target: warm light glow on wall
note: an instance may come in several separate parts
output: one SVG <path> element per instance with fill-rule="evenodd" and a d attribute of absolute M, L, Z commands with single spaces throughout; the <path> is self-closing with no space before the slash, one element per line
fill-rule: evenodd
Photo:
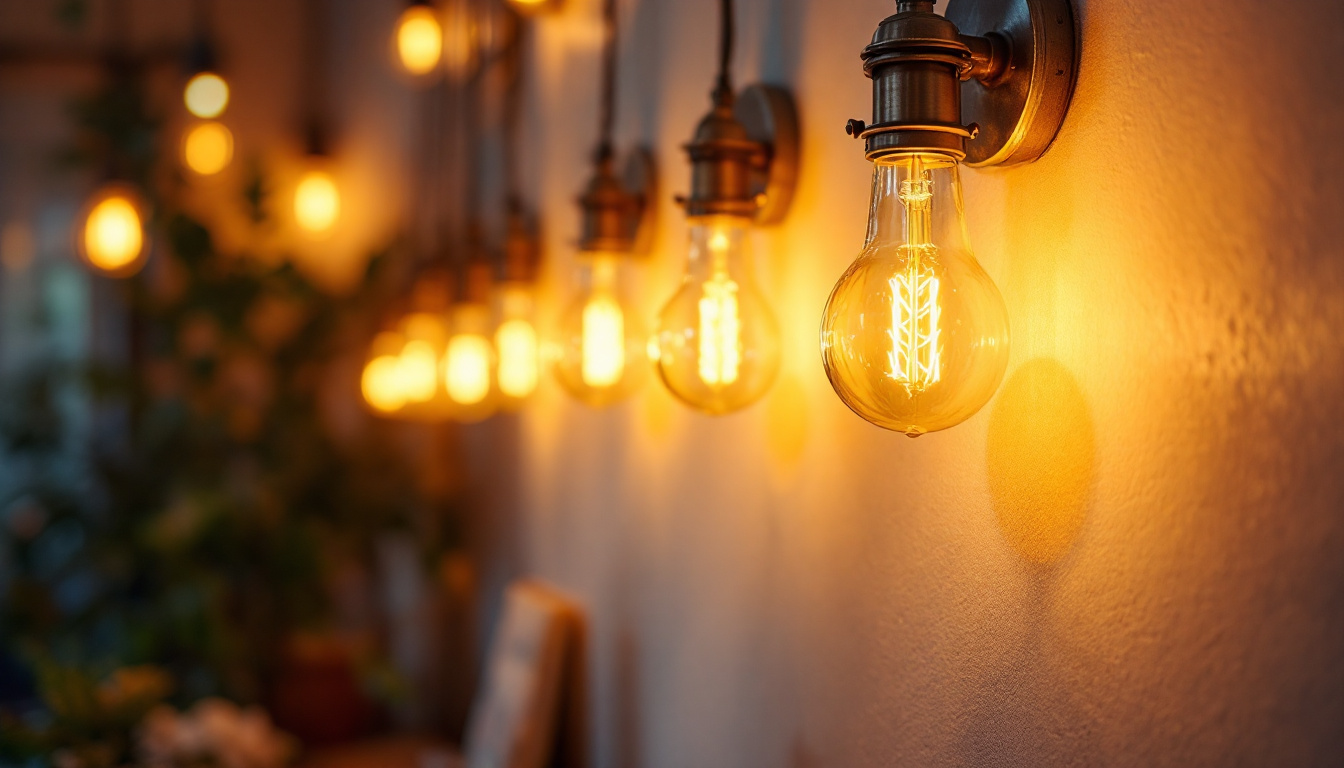
<path fill-rule="evenodd" d="M 341 204 L 339 191 L 333 178 L 328 173 L 318 170 L 309 170 L 300 180 L 296 188 L 294 199 L 294 208 L 295 220 L 301 229 L 311 235 L 320 236 L 328 233 L 335 225 L 339 217 Z"/>
<path fill-rule="evenodd" d="M 398 22 L 395 35 L 396 58 L 404 71 L 414 76 L 422 76 L 434 71 L 442 59 L 444 39 L 442 27 L 434 10 L 430 6 L 418 3 L 406 8 Z"/>
<path fill-rule="evenodd" d="M 121 184 L 110 184 L 98 192 L 90 202 L 78 238 L 80 254 L 89 265 L 98 271 L 112 276 L 123 277 L 137 272 L 143 264 L 147 249 L 144 228 L 144 209 L 138 194 L 129 186 Z"/>
<path fill-rule="evenodd" d="M 217 121 L 205 121 L 195 125 L 189 130 L 183 143 L 183 159 L 188 168 L 199 175 L 206 176 L 213 175 L 223 170 L 231 161 L 233 154 L 233 136 L 227 127 Z"/>
<path fill-rule="evenodd" d="M 185 87 L 183 95 L 185 106 L 192 115 L 204 119 L 211 119 L 219 116 L 228 106 L 231 91 L 226 81 L 219 75 L 213 72 L 201 72 L 190 79 Z"/>

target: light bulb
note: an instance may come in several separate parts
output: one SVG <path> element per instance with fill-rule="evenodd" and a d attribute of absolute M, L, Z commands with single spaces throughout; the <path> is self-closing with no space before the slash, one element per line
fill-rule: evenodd
<path fill-rule="evenodd" d="M 222 171 L 230 163 L 233 152 L 233 138 L 231 132 L 221 123 L 214 121 L 205 121 L 195 125 L 189 130 L 183 143 L 183 158 L 188 168 L 199 175 L 208 176 Z"/>
<path fill-rule="evenodd" d="M 758 399 L 771 385 L 779 368 L 779 334 L 777 322 L 753 281 L 749 244 L 750 218 L 717 216 L 692 219 L 688 268 L 681 287 L 660 313 L 655 353 L 658 371 L 671 392 L 689 405 L 710 414 L 723 414 L 743 408 Z"/>
<path fill-rule="evenodd" d="M 363 369 L 361 377 L 361 391 L 365 400 L 374 410 L 384 414 L 395 413 L 406 405 L 408 397 L 401 352 L 406 342 L 400 333 L 386 331 L 376 336 L 371 346 L 370 355 Z"/>
<path fill-rule="evenodd" d="M 509 282 L 499 289 L 499 323 L 495 332 L 495 347 L 498 357 L 498 386 L 506 407 L 516 407 L 536 389 L 539 377 L 539 349 L 538 338 L 533 319 L 533 299 L 531 286 L 524 282 Z"/>
<path fill-rule="evenodd" d="M 140 269 L 147 253 L 144 225 L 144 206 L 138 193 L 127 184 L 111 183 L 100 189 L 88 203 L 78 239 L 78 251 L 87 263 L 99 272 L 117 277 L 129 276 Z"/>
<path fill-rule="evenodd" d="M 310 170 L 302 176 L 296 188 L 294 199 L 294 211 L 296 221 L 302 230 L 313 236 L 320 236 L 328 233 L 336 223 L 340 214 L 340 196 L 339 191 L 331 175 L 322 170 Z"/>
<path fill-rule="evenodd" d="M 489 340 L 490 314 L 487 304 L 463 303 L 453 309 L 453 330 L 448 342 L 444 363 L 444 380 L 447 393 L 453 405 L 453 417 L 461 421 L 478 421 L 489 416 L 494 410 L 492 371 L 494 364 L 494 351 Z"/>
<path fill-rule="evenodd" d="M 194 75 L 185 86 L 183 94 L 185 106 L 192 115 L 204 119 L 210 119 L 219 116 L 226 108 L 229 102 L 230 90 L 224 78 L 214 72 L 206 71 Z"/>
<path fill-rule="evenodd" d="M 826 307 L 821 330 L 822 359 L 833 388 L 845 403 L 860 416 L 877 425 L 914 437 L 960 424 L 990 400 L 1004 374 L 1008 357 L 1009 330 L 1005 306 L 999 291 L 974 258 L 966 237 L 957 162 L 937 154 L 900 154 L 876 160 L 866 247 L 834 287 Z"/>
<path fill-rule="evenodd" d="M 587 404 L 598 407 L 614 403 L 633 393 L 645 377 L 647 340 L 637 314 L 620 299 L 618 279 L 618 262 L 622 257 L 616 254 L 598 252 L 581 255 L 580 292 L 561 318 L 559 348 L 555 351 L 557 377 L 566 390 Z"/>
<path fill-rule="evenodd" d="M 433 8 L 424 3 L 415 3 L 406 9 L 398 20 L 395 36 L 395 46 L 398 60 L 402 68 L 411 76 L 423 76 L 435 70 L 442 58 L 444 41 L 443 29 Z"/>

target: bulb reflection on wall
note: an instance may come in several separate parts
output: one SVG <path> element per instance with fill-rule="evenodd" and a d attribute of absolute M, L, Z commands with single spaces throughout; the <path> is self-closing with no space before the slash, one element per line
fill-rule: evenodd
<path fill-rule="evenodd" d="M 198 175 L 207 176 L 217 174 L 229 165 L 233 155 L 233 136 L 227 127 L 216 121 L 204 121 L 193 126 L 188 132 L 183 143 L 183 159 L 187 167 Z"/>
<path fill-rule="evenodd" d="M 580 291 L 562 317 L 559 330 L 560 337 L 555 370 L 560 383 L 574 396 L 591 406 L 606 406 L 631 395 L 643 381 L 647 364 L 643 358 L 647 343 L 638 315 L 621 299 L 617 267 L 624 258 L 617 254 L 598 252 L 580 254 Z"/>
<path fill-rule="evenodd" d="M 974 258 L 966 238 L 957 162 L 943 155 L 900 154 L 876 161 L 867 240 L 863 251 L 833 289 L 824 314 L 821 335 L 823 361 L 833 387 L 847 405 L 867 421 L 912 436 L 952 427 L 970 417 L 990 399 L 1001 381 L 1007 364 L 1009 335 L 1006 308 L 996 287 Z"/>
<path fill-rule="evenodd" d="M 99 272 L 113 277 L 125 277 L 135 273 L 142 267 L 148 251 L 144 226 L 146 208 L 139 193 L 130 185 L 114 182 L 102 187 L 88 203 L 77 238 L 78 251 L 87 264 Z"/>
<path fill-rule="evenodd" d="M 214 71 L 202 71 L 190 78 L 183 91 L 184 104 L 191 114 L 201 119 L 211 119 L 219 116 L 227 108 L 230 97 L 230 90 L 226 80 Z"/>
<path fill-rule="evenodd" d="M 777 322 L 753 280 L 749 249 L 750 219 L 731 216 L 693 218 L 687 271 L 680 288 L 661 312 L 654 355 L 659 373 L 673 394 L 688 404 L 709 414 L 722 414 L 737 410 L 757 400 L 771 385 L 779 368 L 779 335 Z"/>
<path fill-rule="evenodd" d="M 531 284 L 519 281 L 506 283 L 500 287 L 498 294 L 499 310 L 499 322 L 494 335 L 495 347 L 498 359 L 497 378 L 504 407 L 517 407 L 536 390 L 539 378 L 539 344 L 534 322 L 534 303 Z"/>
<path fill-rule="evenodd" d="M 416 77 L 427 75 L 437 68 L 442 58 L 444 40 L 442 27 L 433 8 L 423 0 L 415 0 L 402 14 L 398 20 L 394 37 L 394 46 L 398 63 L 405 72 Z"/>
<path fill-rule="evenodd" d="M 295 189 L 294 200 L 294 209 L 295 221 L 304 232 L 312 236 L 322 236 L 328 234 L 338 221 L 341 209 L 340 192 L 332 176 L 324 170 L 310 169 L 300 179 Z"/>

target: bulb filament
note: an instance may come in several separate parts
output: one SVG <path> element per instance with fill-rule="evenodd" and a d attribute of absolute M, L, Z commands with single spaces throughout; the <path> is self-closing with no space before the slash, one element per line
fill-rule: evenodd
<path fill-rule="evenodd" d="M 698 367 L 702 381 L 713 388 L 732 384 L 738 379 L 741 360 L 741 328 L 738 298 L 739 285 L 727 275 L 728 236 L 723 231 L 714 231 L 709 243 L 714 265 L 714 274 L 703 286 L 703 292 L 699 302 L 699 315 L 700 319 Z"/>
<path fill-rule="evenodd" d="M 930 262 L 937 262 L 937 247 L 930 242 L 932 181 L 926 177 L 921 159 L 915 156 L 911 161 L 910 177 L 900 183 L 899 198 L 906 210 L 904 243 L 900 247 L 906 268 L 889 280 L 892 296 L 892 350 L 889 354 L 890 377 L 903 385 L 910 394 L 918 394 L 939 381 L 941 373 L 940 317 L 940 282 Z"/>
<path fill-rule="evenodd" d="M 599 294 L 591 299 L 584 307 L 582 318 L 582 354 L 581 373 L 584 383 L 591 387 L 601 388 L 610 387 L 619 381 L 623 373 L 625 362 L 624 333 L 624 317 L 618 302 L 611 295 Z"/>

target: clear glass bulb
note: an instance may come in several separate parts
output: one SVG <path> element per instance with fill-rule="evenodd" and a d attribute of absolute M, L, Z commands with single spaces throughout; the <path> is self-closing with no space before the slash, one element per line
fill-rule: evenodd
<path fill-rule="evenodd" d="M 229 103 L 230 91 L 227 81 L 217 73 L 206 71 L 194 75 L 185 86 L 183 93 L 184 104 L 191 114 L 202 119 L 209 119 L 217 117 L 225 110 Z"/>
<path fill-rule="evenodd" d="M 503 407 L 517 408 L 535 391 L 539 378 L 539 343 L 534 321 L 534 302 L 531 285 L 524 282 L 508 282 L 499 287 L 498 298 L 499 320 L 494 337 L 498 360 L 497 377 Z"/>
<path fill-rule="evenodd" d="M 973 256 L 966 234 L 957 162 L 942 155 L 918 154 L 888 157 L 876 162 L 868 232 L 864 250 L 837 283 L 828 301 L 821 328 L 821 349 L 826 372 L 837 394 L 857 414 L 876 425 L 914 437 L 957 425 L 974 414 L 991 398 L 1003 377 L 1008 357 L 1009 332 L 1006 309 L 1000 293 Z"/>
<path fill-rule="evenodd" d="M 660 376 L 674 395 L 692 407 L 710 414 L 724 414 L 743 408 L 760 398 L 775 379 L 779 366 L 780 350 L 778 323 L 754 282 L 749 244 L 751 220 L 722 216 L 693 219 L 690 229 L 690 246 L 687 271 L 679 290 L 666 304 L 659 317 L 654 355 Z"/>
<path fill-rule="evenodd" d="M 621 298 L 618 279 L 619 254 L 599 253 L 581 254 L 580 292 L 561 318 L 559 332 L 561 337 L 555 355 L 555 368 L 558 380 L 572 395 L 591 406 L 600 407 L 614 403 L 632 394 L 643 381 L 646 374 L 647 337 L 638 316 Z"/>
<path fill-rule="evenodd" d="M 460 421 L 471 422 L 482 420 L 493 414 L 496 406 L 492 370 L 494 366 L 494 352 L 490 340 L 490 309 L 485 303 L 462 303 L 453 308 L 452 334 L 448 342 L 443 365 L 445 387 L 453 406 L 452 417 Z"/>
<path fill-rule="evenodd" d="M 301 229 L 311 236 L 322 236 L 328 234 L 337 222 L 340 214 L 340 193 L 333 177 L 324 170 L 314 169 L 308 171 L 301 177 L 295 190 L 294 201 L 294 209 L 295 219 Z"/>
<path fill-rule="evenodd" d="M 405 340 L 401 333 L 386 331 L 377 335 L 371 344 L 370 351 L 361 375 L 361 391 L 366 402 L 376 411 L 382 414 L 397 413 L 408 401 L 401 355 Z"/>
<path fill-rule="evenodd" d="M 228 128 L 218 121 L 203 121 L 193 126 L 187 133 L 183 142 L 183 158 L 187 167 L 197 174 L 203 176 L 209 176 L 218 173 L 228 166 L 233 156 L 233 137 Z"/>

